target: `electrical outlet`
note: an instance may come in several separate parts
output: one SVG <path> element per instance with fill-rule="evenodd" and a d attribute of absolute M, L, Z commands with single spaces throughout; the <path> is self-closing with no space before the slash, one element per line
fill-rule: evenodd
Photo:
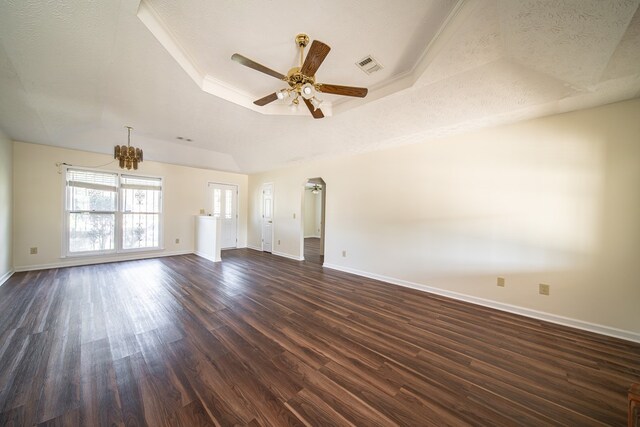
<path fill-rule="evenodd" d="M 33 255 L 38 253 L 38 248 L 36 247 L 31 247 L 30 250 L 30 254 Z"/>
<path fill-rule="evenodd" d="M 278 240 L 278 245 L 282 244 L 281 243 L 281 240 Z"/>
<path fill-rule="evenodd" d="M 342 253 L 342 257 L 346 257 L 347 255 L 346 250 L 343 250 Z"/>
<path fill-rule="evenodd" d="M 497 277 L 497 286 L 501 287 L 505 287 L 505 278 L 501 277 Z"/>
<path fill-rule="evenodd" d="M 548 296 L 549 294 L 550 296 L 550 285 L 546 284 L 539 284 L 539 294 Z"/>
<path fill-rule="evenodd" d="M 293 219 L 296 219 L 296 213 L 293 213 Z"/>
<path fill-rule="evenodd" d="M 205 209 L 201 209 L 199 210 L 200 214 L 200 215 L 204 215 L 205 213 Z"/>
<path fill-rule="evenodd" d="M 180 243 L 180 239 L 178 238 L 176 238 L 175 241 L 176 244 L 179 244 Z"/>

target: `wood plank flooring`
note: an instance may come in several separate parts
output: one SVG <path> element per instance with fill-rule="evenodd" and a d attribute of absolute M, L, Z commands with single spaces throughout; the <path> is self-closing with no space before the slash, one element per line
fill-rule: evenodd
<path fill-rule="evenodd" d="M 324 263 L 324 255 L 321 255 L 320 238 L 311 237 L 309 238 L 304 238 L 304 255 L 305 261 L 310 262 L 321 265 Z"/>
<path fill-rule="evenodd" d="M 0 425 L 63 425 L 67 426 L 146 425 L 278 425 L 438 426 L 447 425 L 626 425 L 626 389 L 640 378 L 640 345 L 550 324 L 322 268 L 311 262 L 299 262 L 246 249 L 224 251 L 222 263 L 215 264 L 194 255 L 18 273 L 0 288 Z"/>

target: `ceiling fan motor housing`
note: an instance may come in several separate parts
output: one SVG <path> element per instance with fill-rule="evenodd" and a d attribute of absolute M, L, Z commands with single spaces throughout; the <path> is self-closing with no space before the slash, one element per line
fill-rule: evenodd
<path fill-rule="evenodd" d="M 297 85 L 304 85 L 305 83 L 309 83 L 313 85 L 315 84 L 315 76 L 307 76 L 301 73 L 300 72 L 300 67 L 291 68 L 287 74 L 286 80 L 289 85 L 293 87 Z"/>

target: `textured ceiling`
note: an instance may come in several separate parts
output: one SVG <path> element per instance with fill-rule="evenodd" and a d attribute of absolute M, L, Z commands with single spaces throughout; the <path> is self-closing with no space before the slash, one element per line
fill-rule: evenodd
<path fill-rule="evenodd" d="M 271 169 L 312 158 L 358 152 L 416 142 L 450 133 L 603 104 L 640 96 L 640 0 L 620 1 L 580 0 L 555 1 L 465 0 L 457 3 L 432 1 L 340 1 L 303 3 L 309 7 L 309 14 L 293 13 L 296 2 L 147 0 L 160 22 L 202 74 L 254 96 L 274 92 L 279 81 L 242 67 L 228 59 L 236 51 L 282 72 L 295 61 L 295 47 L 290 38 L 301 30 L 331 45 L 332 50 L 318 74 L 332 83 L 361 85 L 374 88 L 366 99 L 334 107 L 334 115 L 318 121 L 306 116 L 264 115 L 203 91 L 186 69 L 139 17 L 139 0 L 99 2 L 72 1 L 6 0 L 0 3 L 0 128 L 16 140 L 110 153 L 114 144 L 126 142 L 125 124 L 134 126 L 133 143 L 144 147 L 146 159 L 248 173 Z M 384 74 L 367 77 L 352 62 L 371 53 L 385 65 Z M 192 138 L 193 142 L 175 140 L 177 136 Z"/>
<path fill-rule="evenodd" d="M 401 5 L 387 0 L 360 0 L 346 2 L 342 0 L 299 0 L 289 7 L 274 7 L 261 0 L 245 1 L 239 8 L 237 0 L 206 2 L 198 0 L 142 0 L 138 16 L 158 40 L 203 90 L 261 112 L 291 115 L 289 108 L 272 109 L 255 107 L 251 102 L 287 85 L 272 78 L 230 61 L 232 53 L 240 53 L 284 74 L 293 66 L 300 66 L 299 51 L 294 39 L 297 33 L 303 32 L 334 47 L 316 75 L 319 82 L 374 88 L 384 86 L 413 71 L 428 46 L 455 8 L 456 0 L 402 0 Z M 355 63 L 371 53 L 383 66 L 382 70 L 367 76 Z M 325 105 L 350 99 L 324 94 Z M 303 14 L 313 19 L 304 19 Z"/>

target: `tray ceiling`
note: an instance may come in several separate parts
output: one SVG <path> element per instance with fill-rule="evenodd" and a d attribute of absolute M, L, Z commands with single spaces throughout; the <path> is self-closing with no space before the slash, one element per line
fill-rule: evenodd
<path fill-rule="evenodd" d="M 299 161 L 419 142 L 456 132 L 609 103 L 640 96 L 640 0 L 568 0 L 563 2 L 494 0 L 426 1 L 401 0 L 396 2 L 353 0 L 318 2 L 217 1 L 115 0 L 110 2 L 9 0 L 0 3 L 0 126 L 12 139 L 106 153 L 126 140 L 125 124 L 135 128 L 131 141 L 144 148 L 146 159 L 248 173 L 283 167 Z M 279 82 L 229 60 L 235 51 L 284 73 L 297 60 L 293 37 L 301 31 L 333 47 L 317 76 L 323 82 L 370 87 L 371 91 L 365 99 L 342 100 L 333 96 L 333 116 L 317 121 L 307 115 L 289 116 L 275 106 L 271 111 L 255 111 L 251 101 L 279 89 Z M 384 65 L 384 70 L 369 77 L 353 64 L 370 53 Z"/>

